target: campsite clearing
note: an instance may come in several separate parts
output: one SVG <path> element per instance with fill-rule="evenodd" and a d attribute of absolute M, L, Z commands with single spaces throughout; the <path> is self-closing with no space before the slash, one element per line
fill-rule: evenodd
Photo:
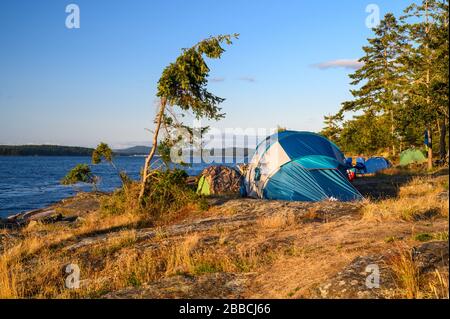
<path fill-rule="evenodd" d="M 325 201 L 316 203 L 276 201 L 222 196 L 210 197 L 208 211 L 185 210 L 177 219 L 158 224 L 149 224 L 144 217 L 122 213 L 109 215 L 101 214 L 99 208 L 105 195 L 81 194 L 50 208 L 64 217 L 47 222 L 36 220 L 19 229 L 0 230 L 0 246 L 3 252 L 0 258 L 0 297 L 191 298 L 408 298 L 448 297 L 448 168 L 431 174 L 395 172 L 356 179 L 355 186 L 367 200 L 356 202 Z M 65 289 L 63 267 L 69 263 L 76 264 L 80 269 L 81 289 Z M 379 289 L 366 287 L 367 265 L 378 265 L 381 277 Z M 411 280 L 405 280 L 405 274 L 412 276 Z"/>

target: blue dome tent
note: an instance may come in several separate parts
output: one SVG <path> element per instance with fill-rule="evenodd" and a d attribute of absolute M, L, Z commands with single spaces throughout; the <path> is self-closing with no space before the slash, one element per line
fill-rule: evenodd
<path fill-rule="evenodd" d="M 283 131 L 267 137 L 257 148 L 248 169 L 245 183 L 247 194 L 251 197 L 295 201 L 320 201 L 330 199 L 345 201 L 357 200 L 362 199 L 362 196 L 347 179 L 345 159 L 338 147 L 322 136 L 309 132 Z"/>
<path fill-rule="evenodd" d="M 390 162 L 386 158 L 382 157 L 373 157 L 368 159 L 365 163 L 366 169 L 366 173 L 368 174 L 372 174 L 377 172 L 388 168 L 392 166 Z"/>

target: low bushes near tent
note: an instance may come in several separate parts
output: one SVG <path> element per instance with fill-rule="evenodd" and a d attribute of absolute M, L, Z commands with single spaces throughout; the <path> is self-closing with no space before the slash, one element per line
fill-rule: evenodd
<path fill-rule="evenodd" d="M 177 210 L 193 199 L 193 193 L 191 189 L 187 187 L 186 182 L 188 176 L 185 171 L 177 169 L 173 170 L 161 171 L 153 171 L 149 178 L 145 188 L 144 208 L 154 215 L 158 216 L 165 211 L 172 209 Z"/>
<path fill-rule="evenodd" d="M 147 218 L 155 221 L 159 221 L 163 219 L 169 219 L 175 215 L 180 211 L 188 208 L 201 211 L 208 207 L 206 200 L 195 192 L 195 188 L 187 183 L 188 175 L 184 170 L 174 169 L 175 170 L 153 171 L 148 179 L 143 200 L 141 205 L 136 204 L 139 196 L 139 184 L 136 182 L 129 183 L 127 187 L 123 187 L 104 199 L 102 202 L 102 211 L 108 214 L 120 214 L 126 212 L 141 214 Z"/>

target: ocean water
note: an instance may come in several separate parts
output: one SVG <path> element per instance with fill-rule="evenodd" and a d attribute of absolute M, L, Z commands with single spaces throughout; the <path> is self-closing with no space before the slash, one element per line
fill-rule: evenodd
<path fill-rule="evenodd" d="M 60 180 L 64 177 L 71 168 L 78 164 L 90 164 L 90 157 L 84 157 L 4 157 L 0 156 L 0 219 L 21 212 L 42 208 L 68 197 L 73 196 L 78 190 L 91 191 L 93 186 L 80 184 L 73 186 L 65 186 L 60 184 Z M 92 166 L 93 173 L 101 178 L 98 187 L 101 191 L 111 191 L 120 187 L 121 183 L 116 170 L 106 163 Z M 118 169 L 125 171 L 133 179 L 138 180 L 140 171 L 144 164 L 145 158 L 136 156 L 124 157 L 116 157 L 114 161 Z M 197 175 L 210 164 L 198 163 L 184 168 L 189 175 Z M 231 162 L 224 165 L 235 166 L 236 162 Z"/>

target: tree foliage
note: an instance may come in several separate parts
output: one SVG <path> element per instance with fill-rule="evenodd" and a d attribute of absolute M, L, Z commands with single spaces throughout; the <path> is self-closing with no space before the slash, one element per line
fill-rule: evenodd
<path fill-rule="evenodd" d="M 113 162 L 113 152 L 109 146 L 108 145 L 108 144 L 101 142 L 96 148 L 93 152 L 92 155 L 92 162 L 93 164 L 97 164 L 101 163 L 102 159 L 112 164 Z"/>
<path fill-rule="evenodd" d="M 373 37 L 368 39 L 367 45 L 363 46 L 364 56 L 358 61 L 363 62 L 362 67 L 350 75 L 353 99 L 342 103 L 341 109 L 334 115 L 325 116 L 325 126 L 322 133 L 334 141 L 346 151 L 367 154 L 380 153 L 389 150 L 394 157 L 402 150 L 411 146 L 422 146 L 424 142 L 424 132 L 428 131 L 430 137 L 440 136 L 440 145 L 432 144 L 436 151 L 438 145 L 442 157 L 448 148 L 448 77 L 448 0 L 423 0 L 406 8 L 403 16 L 397 18 L 391 13 L 387 14 L 377 27 L 373 29 Z M 346 114 L 353 114 L 352 118 L 344 120 Z M 429 155 L 431 164 L 432 149 L 430 148 Z"/>
<path fill-rule="evenodd" d="M 78 164 L 68 172 L 68 174 L 61 180 L 61 184 L 66 185 L 70 185 L 82 182 L 83 183 L 89 183 L 91 184 L 95 182 L 95 177 L 92 172 L 88 164 Z"/>
<path fill-rule="evenodd" d="M 157 91 L 157 95 L 160 99 L 159 108 L 155 120 L 155 130 L 153 136 L 152 147 L 149 154 L 146 159 L 142 174 L 141 189 L 139 196 L 139 201 L 143 203 L 147 182 L 152 173 L 151 165 L 153 157 L 158 149 L 159 137 L 161 126 L 165 131 L 165 136 L 162 147 L 160 149 L 164 161 L 168 161 L 168 153 L 170 149 L 180 138 L 176 130 L 184 126 L 177 115 L 174 107 L 178 107 L 183 116 L 187 113 L 191 113 L 198 119 L 203 118 L 213 120 L 218 120 L 224 116 L 219 105 L 225 100 L 208 91 L 207 85 L 210 70 L 204 58 L 215 59 L 219 59 L 225 51 L 221 44 L 231 45 L 233 39 L 238 38 L 238 34 L 233 35 L 221 35 L 208 38 L 199 42 L 191 48 L 183 49 L 181 54 L 176 60 L 165 68 L 158 82 Z"/>
<path fill-rule="evenodd" d="M 131 180 L 125 171 L 120 171 L 115 164 L 113 160 L 114 156 L 114 153 L 107 143 L 101 142 L 92 153 L 92 163 L 95 165 L 99 164 L 103 161 L 106 161 L 108 163 L 116 170 L 119 177 L 124 187 L 131 183 Z"/>
<path fill-rule="evenodd" d="M 187 49 L 183 49 L 182 53 L 175 61 L 165 68 L 158 83 L 158 87 L 157 96 L 166 100 L 168 104 L 172 106 L 176 105 L 185 111 L 192 111 L 197 118 L 221 119 L 225 114 L 220 113 L 221 109 L 218 105 L 224 101 L 224 99 L 216 96 L 208 91 L 207 87 L 209 72 L 210 70 L 204 58 L 219 59 L 225 51 L 221 44 L 224 42 L 230 46 L 232 43 L 232 39 L 238 37 L 238 33 L 233 35 L 220 35 L 206 39 Z"/>

